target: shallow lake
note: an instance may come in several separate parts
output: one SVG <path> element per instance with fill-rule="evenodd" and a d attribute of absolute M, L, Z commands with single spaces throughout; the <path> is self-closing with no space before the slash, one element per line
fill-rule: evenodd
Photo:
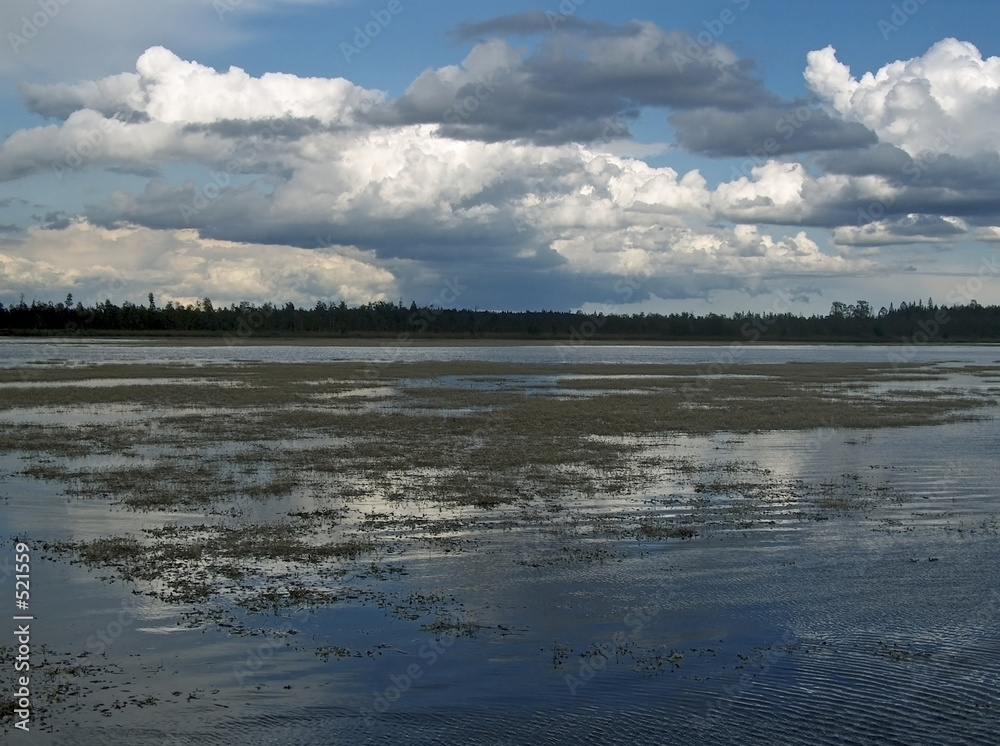
<path fill-rule="evenodd" d="M 60 340 L 0 338 L 0 366 L 87 364 L 92 363 L 185 363 L 194 364 L 248 362 L 314 362 L 353 361 L 366 362 L 477 361 L 550 364 L 559 363 L 666 363 L 712 365 L 760 364 L 794 362 L 820 362 L 920 363 L 950 361 L 973 364 L 1000 364 L 1000 345 L 773 345 L 738 343 L 719 345 L 535 344 L 467 345 L 446 343 L 423 346 L 409 339 L 379 341 L 371 344 L 253 344 L 253 340 L 218 344 L 203 340 L 193 345 L 177 340 L 149 345 L 142 340 L 102 339 Z"/>
<path fill-rule="evenodd" d="M 503 511 L 491 513 L 492 526 L 474 505 L 453 509 L 470 520 L 448 543 L 379 559 L 406 572 L 372 575 L 333 605 L 249 612 L 239 621 L 254 634 L 232 634 L 231 619 L 188 623 L 184 607 L 143 596 L 143 586 L 35 550 L 32 559 L 33 653 L 95 666 L 80 693 L 51 705 L 47 732 L 9 735 L 10 743 L 124 744 L 636 744 L 994 744 L 1000 729 L 1000 428 L 992 413 L 977 421 L 872 430 L 834 428 L 742 434 L 670 435 L 644 440 L 648 453 L 700 468 L 697 480 L 668 473 L 642 489 L 574 495 L 536 526 L 501 525 Z M 890 362 L 899 348 L 862 346 L 716 347 L 597 346 L 417 347 L 145 347 L 140 343 L 40 343 L 16 341 L 0 344 L 4 365 L 174 361 L 485 360 L 528 362 L 665 362 L 701 365 L 790 361 Z M 37 543 L 134 531 L 163 523 L 194 524 L 213 518 L 197 511 L 159 515 L 65 494 L 62 484 L 25 475 L 25 458 L 15 454 L 0 460 L 0 530 L 9 562 L 14 536 Z M 699 510 L 692 537 L 616 537 L 607 527 L 636 512 L 653 519 Z M 996 347 L 915 347 L 907 361 L 992 365 L 1000 358 Z M 411 511 L 429 519 L 442 512 L 402 500 L 372 508 Z M 13 578 L 4 570 L 0 583 L 4 609 L 13 609 Z M 298 494 L 258 509 L 278 513 L 302 506 Z M 388 596 L 408 599 L 406 609 L 380 602 Z M 434 626 L 446 607 L 452 626 Z M 507 381 L 531 389 L 536 380 Z"/>

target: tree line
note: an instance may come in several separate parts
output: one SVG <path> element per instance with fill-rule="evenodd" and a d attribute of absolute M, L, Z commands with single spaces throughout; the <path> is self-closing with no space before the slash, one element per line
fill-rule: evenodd
<path fill-rule="evenodd" d="M 87 307 L 67 296 L 64 302 L 0 303 L 0 334 L 199 334 L 241 338 L 253 336 L 402 337 L 496 338 L 567 340 L 577 342 L 606 340 L 753 341 L 857 341 L 906 343 L 1000 341 L 1000 306 L 982 306 L 974 300 L 965 305 L 937 306 L 932 299 L 905 302 L 875 311 L 868 301 L 834 302 L 828 314 L 805 316 L 788 313 L 735 312 L 731 315 L 679 313 L 587 314 L 577 311 L 498 311 L 446 308 L 379 301 L 356 306 L 318 301 L 312 308 L 296 307 L 293 303 L 256 305 L 245 302 L 217 308 L 208 297 L 189 306 L 170 302 L 160 307 L 150 292 L 147 304 L 102 302 Z"/>

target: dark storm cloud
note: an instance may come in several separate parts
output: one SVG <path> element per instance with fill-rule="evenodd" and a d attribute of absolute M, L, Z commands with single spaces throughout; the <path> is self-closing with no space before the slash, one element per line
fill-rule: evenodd
<path fill-rule="evenodd" d="M 79 85 L 58 84 L 50 85 L 20 84 L 19 91 L 25 108 L 32 113 L 65 121 L 76 111 L 87 109 L 95 110 L 107 118 L 116 118 L 136 123 L 150 121 L 145 112 L 137 110 L 127 104 L 124 93 L 126 88 L 121 89 L 121 99 L 115 100 L 108 95 L 109 91 L 96 82 Z"/>
<path fill-rule="evenodd" d="M 627 121 L 636 118 L 641 108 L 651 106 L 678 109 L 712 107 L 736 113 L 778 101 L 752 73 L 753 62 L 740 59 L 722 44 L 704 48 L 682 31 L 666 31 L 649 22 L 634 22 L 617 27 L 572 20 L 545 37 L 537 50 L 524 59 L 504 42 L 495 39 L 477 46 L 466 63 L 469 68 L 456 76 L 454 68 L 427 71 L 418 77 L 403 96 L 368 112 L 369 122 L 381 125 L 428 123 L 441 125 L 440 134 L 457 139 L 495 141 L 525 138 L 541 145 L 628 137 Z M 547 31 L 544 14 L 519 14 L 460 28 L 459 36 L 489 32 L 528 33 Z M 608 122 L 619 122 L 619 131 L 609 133 Z"/>
<path fill-rule="evenodd" d="M 758 221 L 765 224 L 826 228 L 861 227 L 883 221 L 904 221 L 913 215 L 958 217 L 975 226 L 1000 225 L 1000 154 L 984 152 L 973 158 L 926 152 L 913 156 L 890 144 L 878 143 L 872 146 L 819 152 L 813 161 L 822 173 L 817 180 L 807 179 L 801 190 L 803 210 L 782 208 L 765 195 L 735 197 L 719 208 L 721 216 L 739 222 Z M 752 159 L 745 149 L 743 167 L 734 167 L 730 180 L 741 178 L 754 179 L 750 170 L 763 164 L 772 154 L 751 150 Z M 822 175 L 851 179 L 823 183 Z M 940 227 L 946 232 L 955 230 L 955 224 L 947 222 Z M 861 177 L 876 177 L 884 182 L 876 188 L 876 182 Z"/>
<path fill-rule="evenodd" d="M 898 177 L 904 175 L 904 170 L 912 160 L 905 151 L 893 145 L 880 142 L 869 148 L 835 153 L 824 153 L 817 158 L 817 162 L 826 172 L 851 176 L 868 176 L 873 175 Z"/>
<path fill-rule="evenodd" d="M 819 158 L 818 162 L 827 172 L 855 176 L 881 176 L 898 187 L 934 188 L 968 192 L 983 191 L 991 193 L 1000 192 L 1000 154 L 993 152 L 984 152 L 973 158 L 962 157 L 930 151 L 913 156 L 892 145 L 881 143 L 872 148 L 856 152 L 825 155 Z"/>
<path fill-rule="evenodd" d="M 341 131 L 343 127 L 325 125 L 317 117 L 300 118 L 286 117 L 278 119 L 273 118 L 256 120 L 224 119 L 209 123 L 193 123 L 185 125 L 182 131 L 186 134 L 193 133 L 208 133 L 227 139 L 238 139 L 252 137 L 265 137 L 269 140 L 286 141 L 296 141 L 314 134 L 326 132 Z"/>
<path fill-rule="evenodd" d="M 583 34 L 568 32 L 558 33 L 544 43 L 536 54 L 526 59 L 525 66 L 537 88 L 554 95 L 619 97 L 637 104 L 675 108 L 710 106 L 739 109 L 754 105 L 773 96 L 751 72 L 755 65 L 751 60 L 739 59 L 726 46 L 717 44 L 705 48 L 685 33 L 678 30 L 666 31 L 649 22 L 632 22 L 624 26 L 590 30 Z"/>
<path fill-rule="evenodd" d="M 51 211 L 40 217 L 33 216 L 40 221 L 41 227 L 48 230 L 62 230 L 71 225 L 72 221 L 69 215 L 62 211 Z"/>
<path fill-rule="evenodd" d="M 268 208 L 266 197 L 253 183 L 232 187 L 223 187 L 210 192 L 211 198 L 205 196 L 205 192 L 190 181 L 176 187 L 159 180 L 149 181 L 143 192 L 134 194 L 120 191 L 99 204 L 88 206 L 85 216 L 95 225 L 112 229 L 132 224 L 154 229 L 175 229 L 215 227 L 211 237 L 219 239 L 253 242 L 254 231 L 266 234 L 252 218 Z"/>
<path fill-rule="evenodd" d="M 962 226 L 955 224 L 936 215 L 913 215 L 890 224 L 888 228 L 897 236 L 917 236 L 942 238 L 957 237 L 965 235 L 966 231 Z"/>
<path fill-rule="evenodd" d="M 516 122 L 451 123 L 441 125 L 437 134 L 454 139 L 487 142 L 502 142 L 512 139 L 527 139 L 538 145 L 560 145 L 569 142 L 583 142 L 608 141 L 631 137 L 630 126 L 619 116 L 610 116 L 600 119 L 578 118 L 572 121 L 565 121 L 557 116 L 544 117 L 539 113 L 530 119 L 518 118 Z"/>
<path fill-rule="evenodd" d="M 487 266 L 469 262 L 459 269 L 465 297 L 475 297 L 481 307 L 511 310 L 569 310 L 589 304 L 595 305 L 599 311 L 617 312 L 614 307 L 624 303 L 641 303 L 655 296 L 662 299 L 708 298 L 712 293 L 721 289 L 741 289 L 744 284 L 742 278 L 691 273 L 679 273 L 667 276 L 629 277 L 591 273 L 570 274 L 565 272 L 562 263 L 533 267 L 529 274 L 524 268 L 507 262 Z M 426 298 L 436 285 L 430 283 L 420 289 Z M 582 313 L 579 319 L 581 325 L 589 319 L 588 315 Z M 447 275 L 447 267 L 442 267 L 442 274 Z"/>
<path fill-rule="evenodd" d="M 838 243 L 856 246 L 874 246 L 904 244 L 911 242 L 931 242 L 953 240 L 959 240 L 967 235 L 967 231 L 963 226 L 944 219 L 937 215 L 909 215 L 903 217 L 865 226 L 848 234 L 838 234 Z"/>
<path fill-rule="evenodd" d="M 81 96 L 75 94 L 66 86 L 59 87 L 22 84 L 19 89 L 24 106 L 27 111 L 41 116 L 65 120 L 74 112 L 86 107 L 86 103 Z"/>
<path fill-rule="evenodd" d="M 678 143 L 687 150 L 715 157 L 742 156 L 750 155 L 764 158 L 797 153 L 866 148 L 877 143 L 877 135 L 859 123 L 848 123 L 831 117 L 819 107 L 804 101 L 776 102 L 743 111 L 731 111 L 718 108 L 703 108 L 677 112 L 667 119 L 675 129 Z"/>
<path fill-rule="evenodd" d="M 341 245 L 355 245 L 373 249 L 381 258 L 418 259 L 422 261 L 460 264 L 510 259 L 534 241 L 535 229 L 518 223 L 512 205 L 503 203 L 505 187 L 496 186 L 491 193 L 472 197 L 454 206 L 456 214 L 496 200 L 498 210 L 486 230 L 482 222 L 470 219 L 457 225 L 442 225 L 431 215 L 417 212 L 398 217 L 381 216 L 373 220 L 372 211 L 378 206 L 360 205 L 345 210 L 334 218 L 321 218 L 309 213 L 290 214 L 285 210 L 275 207 L 273 197 L 252 184 L 221 188 L 209 199 L 192 183 L 174 187 L 162 182 L 151 182 L 141 194 L 118 192 L 104 202 L 88 207 L 86 217 L 93 224 L 110 229 L 133 225 L 162 230 L 195 229 L 204 238 L 250 243 L 281 245 L 310 249 Z M 565 262 L 558 254 L 539 244 L 534 259 L 519 262 L 519 266 L 545 267 Z"/>
<path fill-rule="evenodd" d="M 896 190 L 890 197 L 874 198 L 869 194 L 860 192 L 842 194 L 838 203 L 823 206 L 814 216 L 816 224 L 828 226 L 863 224 L 884 218 L 905 220 L 909 215 L 942 215 L 960 217 L 981 225 L 995 225 L 1000 219 L 1000 154 L 983 152 L 973 159 L 929 152 L 912 157 L 904 151 L 890 144 L 881 143 L 869 149 L 823 154 L 816 161 L 826 172 L 856 177 L 869 176 L 881 177 Z M 955 227 L 947 222 L 942 228 L 947 231 Z"/>
<path fill-rule="evenodd" d="M 790 215 L 778 209 L 770 198 L 759 196 L 752 200 L 747 199 L 735 200 L 721 210 L 721 215 L 736 222 L 750 222 L 758 224 L 820 228 L 860 227 L 883 221 L 893 222 L 903 220 L 912 215 L 930 215 L 959 217 L 975 225 L 1000 225 L 1000 190 L 956 192 L 950 189 L 927 185 L 923 187 L 909 187 L 878 197 L 857 188 L 844 190 L 834 199 L 826 200 L 821 194 L 813 195 L 807 187 L 804 193 L 804 200 L 808 207 L 801 215 Z M 743 212 L 755 208 L 766 208 L 753 212 L 750 218 Z"/>

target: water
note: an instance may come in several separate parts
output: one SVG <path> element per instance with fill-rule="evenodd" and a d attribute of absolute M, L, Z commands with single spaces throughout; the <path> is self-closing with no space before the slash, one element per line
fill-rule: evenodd
<path fill-rule="evenodd" d="M 898 346 L 862 345 L 771 345 L 740 343 L 721 345 L 586 345 L 565 344 L 478 346 L 455 344 L 451 345 L 417 346 L 404 340 L 390 340 L 369 345 L 223 344 L 185 344 L 182 340 L 151 345 L 142 340 L 94 339 L 67 341 L 9 338 L 0 341 L 0 366 L 88 364 L 103 363 L 181 363 L 201 365 L 215 363 L 252 362 L 371 362 L 478 361 L 541 364 L 572 363 L 671 363 L 704 365 L 767 364 L 793 362 L 925 363 L 946 361 L 985 365 L 1000 363 L 1000 345 L 920 345 Z"/>
<path fill-rule="evenodd" d="M 102 667 L 82 693 L 53 708 L 52 732 L 31 734 L 30 743 L 243 744 L 634 744 L 993 744 L 1000 729 L 1000 498 L 1000 431 L 992 418 L 930 427 L 662 437 L 646 444 L 650 451 L 703 465 L 704 475 L 685 480 L 667 474 L 650 488 L 618 495 L 576 495 L 544 528 L 560 527 L 569 533 L 471 525 L 448 552 L 424 549 L 405 555 L 406 574 L 373 580 L 354 597 L 325 608 L 296 608 L 248 616 L 245 621 L 267 633 L 241 637 L 209 622 L 187 629 L 181 608 L 138 595 L 143 585 L 109 581 L 112 573 L 33 556 L 33 610 L 39 620 L 34 645 Z M 164 515 L 131 512 L 61 495 L 61 485 L 16 476 L 18 464 L 9 459 L 0 465 L 0 536 L 89 538 L 163 523 Z M 207 363 L 239 359 L 378 359 L 382 352 L 350 347 L 145 348 L 137 344 L 37 345 L 16 341 L 3 356 L 72 364 L 96 361 L 196 360 Z M 626 539 L 604 529 L 625 514 L 684 512 L 697 497 L 710 502 L 694 539 Z M 628 347 L 570 348 L 583 361 L 712 362 L 718 348 Z M 754 347 L 740 362 L 777 362 L 794 359 L 885 362 L 888 347 Z M 405 616 L 362 595 L 367 591 L 440 595 L 472 634 L 427 631 L 436 616 L 416 603 Z M 413 359 L 487 359 L 556 363 L 563 352 L 544 347 L 442 348 L 406 348 Z M 695 489 L 715 468 L 721 481 L 766 483 L 773 498 L 750 509 L 735 491 Z M 925 347 L 920 360 L 992 364 L 999 354 L 990 347 Z M 804 507 L 797 497 L 824 488 L 834 500 L 829 508 Z M 183 524 L 205 519 L 194 513 L 169 517 Z M 4 575 L 0 593 L 7 598 L 13 583 Z"/>

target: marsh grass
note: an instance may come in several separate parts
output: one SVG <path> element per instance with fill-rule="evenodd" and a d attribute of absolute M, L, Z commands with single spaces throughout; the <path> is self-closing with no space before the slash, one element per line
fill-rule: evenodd
<path fill-rule="evenodd" d="M 217 601 L 223 597 L 233 598 L 239 588 L 237 604 L 249 610 L 274 606 L 275 589 L 252 581 L 253 577 L 269 577 L 279 567 L 283 573 L 293 572 L 283 603 L 289 605 L 301 600 L 302 592 L 294 593 L 294 587 L 305 588 L 294 579 L 294 566 L 315 567 L 332 563 L 349 563 L 376 552 L 380 546 L 371 538 L 354 536 L 341 541 L 331 541 L 303 530 L 301 526 L 271 523 L 266 525 L 246 525 L 235 527 L 219 525 L 178 526 L 168 525 L 144 530 L 144 540 L 128 535 L 103 537 L 87 541 L 66 540 L 44 545 L 46 549 L 92 567 L 110 569 L 124 580 L 149 583 L 149 594 L 164 601 L 190 604 Z M 308 596 L 312 604 L 328 596 L 318 592 Z M 201 610 L 199 616 L 214 613 L 210 608 Z"/>
<path fill-rule="evenodd" d="M 473 637 L 482 627 L 472 619 L 462 618 L 456 619 L 445 617 L 438 617 L 434 622 L 420 626 L 425 631 L 433 634 L 437 637 L 449 636 L 454 637 L 463 637 L 461 636 Z"/>
<path fill-rule="evenodd" d="M 146 551 L 145 547 L 132 536 L 113 536 L 105 538 L 100 538 L 77 545 L 77 553 L 83 562 L 89 564 L 98 564 L 106 566 L 123 567 L 133 564 L 142 558 Z"/>
<path fill-rule="evenodd" d="M 137 510 L 166 510 L 208 505 L 234 496 L 237 485 L 236 479 L 211 461 L 191 464 L 179 459 L 160 459 L 155 462 L 95 469 L 81 469 L 71 475 L 77 484 L 70 492 L 87 497 L 103 496 Z"/>
<path fill-rule="evenodd" d="M 66 458 L 84 456 L 91 452 L 89 446 L 68 433 L 68 428 L 61 426 L 50 426 L 31 423 L 4 423 L 0 428 L 0 453 L 39 453 Z"/>
<path fill-rule="evenodd" d="M 639 537 L 658 540 L 666 538 L 691 539 L 698 535 L 698 531 L 693 526 L 687 525 L 679 525 L 673 521 L 669 522 L 665 522 L 652 519 L 645 519 L 638 526 L 637 533 Z"/>

